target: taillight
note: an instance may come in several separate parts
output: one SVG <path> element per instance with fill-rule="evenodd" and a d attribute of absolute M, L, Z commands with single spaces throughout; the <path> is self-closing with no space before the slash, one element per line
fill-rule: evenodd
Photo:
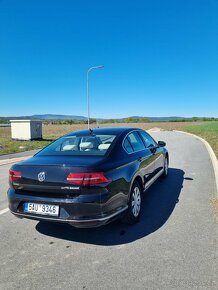
<path fill-rule="evenodd" d="M 105 173 L 99 172 L 92 172 L 88 173 L 70 173 L 67 178 L 67 182 L 68 181 L 75 184 L 80 185 L 94 185 L 104 183 L 106 183 L 110 181 L 104 174 Z"/>
<path fill-rule="evenodd" d="M 21 178 L 22 176 L 21 172 L 20 171 L 10 170 L 9 171 L 9 181 L 11 181 L 12 182 L 17 180 Z"/>

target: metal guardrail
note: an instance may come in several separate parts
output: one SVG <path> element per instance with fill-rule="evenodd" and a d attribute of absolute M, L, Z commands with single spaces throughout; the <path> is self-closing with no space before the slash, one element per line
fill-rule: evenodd
<path fill-rule="evenodd" d="M 11 124 L 0 124 L 0 127 L 11 127 Z"/>

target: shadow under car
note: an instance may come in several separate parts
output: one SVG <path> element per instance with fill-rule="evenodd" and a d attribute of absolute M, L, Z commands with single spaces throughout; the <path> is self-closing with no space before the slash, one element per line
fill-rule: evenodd
<path fill-rule="evenodd" d="M 171 215 L 176 205 L 179 201 L 179 196 L 183 186 L 184 174 L 183 170 L 175 168 L 169 168 L 169 176 L 165 179 L 158 179 L 143 195 L 143 200 L 142 204 L 140 222 L 134 225 L 127 225 L 123 224 L 118 220 L 104 226 L 97 228 L 75 228 L 67 224 L 64 224 L 40 221 L 36 226 L 36 230 L 40 233 L 48 236 L 75 242 L 90 244 L 109 246 L 129 243 L 142 238 L 156 231 L 164 225 Z"/>

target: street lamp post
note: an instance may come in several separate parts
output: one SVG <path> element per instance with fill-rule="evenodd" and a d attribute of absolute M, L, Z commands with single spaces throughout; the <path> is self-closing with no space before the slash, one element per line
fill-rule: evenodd
<path fill-rule="evenodd" d="M 89 73 L 90 71 L 96 69 L 105 67 L 102 65 L 100 66 L 98 66 L 90 67 L 87 72 L 87 109 L 88 125 L 88 129 L 90 129 L 90 105 L 89 90 Z"/>

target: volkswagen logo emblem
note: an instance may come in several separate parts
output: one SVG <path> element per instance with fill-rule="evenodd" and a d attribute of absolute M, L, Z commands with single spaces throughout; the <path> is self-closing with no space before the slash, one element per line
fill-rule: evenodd
<path fill-rule="evenodd" d="M 38 179 L 41 183 L 42 182 L 45 180 L 45 172 L 40 172 L 38 175 Z"/>

